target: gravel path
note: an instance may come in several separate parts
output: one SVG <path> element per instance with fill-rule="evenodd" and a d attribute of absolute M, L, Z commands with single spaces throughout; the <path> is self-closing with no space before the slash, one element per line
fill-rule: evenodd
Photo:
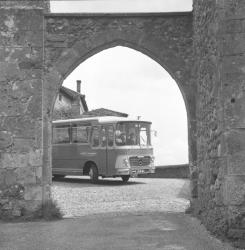
<path fill-rule="evenodd" d="M 96 184 L 91 184 L 88 178 L 84 177 L 67 177 L 53 182 L 52 191 L 52 196 L 58 203 L 64 213 L 65 217 L 74 217 L 105 213 L 115 213 L 119 214 L 126 213 L 149 212 L 182 212 L 189 206 L 189 181 L 180 179 L 161 179 L 131 178 L 127 184 L 123 184 L 120 179 L 109 179 L 101 180 Z"/>

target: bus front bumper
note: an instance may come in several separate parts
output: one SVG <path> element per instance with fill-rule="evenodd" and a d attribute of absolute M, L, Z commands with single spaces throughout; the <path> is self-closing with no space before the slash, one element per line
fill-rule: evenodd
<path fill-rule="evenodd" d="M 117 169 L 117 174 L 121 176 L 122 175 L 129 175 L 133 177 L 137 177 L 140 174 L 151 174 L 155 173 L 155 169 L 151 168 L 142 168 L 140 169 Z"/>

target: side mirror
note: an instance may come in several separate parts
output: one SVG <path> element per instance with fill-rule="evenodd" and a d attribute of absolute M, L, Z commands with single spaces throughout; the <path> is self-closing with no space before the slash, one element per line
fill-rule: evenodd
<path fill-rule="evenodd" d="M 155 130 L 151 130 L 151 133 L 153 133 L 154 137 L 157 137 L 157 131 Z"/>

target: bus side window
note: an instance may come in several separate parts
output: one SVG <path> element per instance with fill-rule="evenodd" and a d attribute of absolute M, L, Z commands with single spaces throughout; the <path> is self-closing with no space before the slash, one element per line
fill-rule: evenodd
<path fill-rule="evenodd" d="M 62 127 L 53 127 L 53 144 L 70 143 L 70 128 L 69 126 L 66 126 Z"/>
<path fill-rule="evenodd" d="M 99 145 L 99 138 L 100 134 L 99 131 L 99 127 L 94 127 L 92 128 L 92 132 L 91 141 L 92 147 L 98 147 Z"/>
<path fill-rule="evenodd" d="M 103 125 L 101 128 L 101 145 L 102 147 L 106 147 L 107 138 L 106 137 L 106 129 Z"/>
<path fill-rule="evenodd" d="M 87 143 L 88 141 L 88 131 L 86 126 L 76 126 L 72 127 L 72 142 L 75 143 Z"/>
<path fill-rule="evenodd" d="M 114 142 L 114 130 L 113 126 L 108 126 L 108 146 L 111 147 L 113 146 Z"/>

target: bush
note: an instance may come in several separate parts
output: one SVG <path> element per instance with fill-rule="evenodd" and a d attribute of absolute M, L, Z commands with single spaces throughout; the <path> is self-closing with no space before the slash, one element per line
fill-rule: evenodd
<path fill-rule="evenodd" d="M 55 201 L 51 200 L 49 200 L 44 203 L 40 205 L 34 213 L 33 215 L 33 219 L 40 219 L 51 220 L 55 220 L 62 219 L 63 215 L 63 214 Z"/>

